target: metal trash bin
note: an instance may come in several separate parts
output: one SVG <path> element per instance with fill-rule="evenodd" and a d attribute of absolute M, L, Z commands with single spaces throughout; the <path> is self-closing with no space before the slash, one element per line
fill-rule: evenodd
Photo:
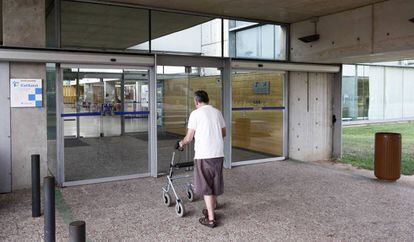
<path fill-rule="evenodd" d="M 377 178 L 383 180 L 395 181 L 400 178 L 401 170 L 401 134 L 398 133 L 380 132 L 375 134 L 375 144 L 374 167 L 374 173 Z"/>

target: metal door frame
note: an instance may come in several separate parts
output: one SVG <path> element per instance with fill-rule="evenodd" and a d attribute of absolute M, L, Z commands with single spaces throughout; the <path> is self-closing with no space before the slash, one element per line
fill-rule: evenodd
<path fill-rule="evenodd" d="M 260 159 L 249 160 L 239 161 L 234 162 L 231 160 L 230 166 L 233 167 L 246 165 L 257 164 L 276 161 L 281 161 L 286 160 L 288 149 L 288 72 L 280 70 L 265 70 L 258 68 L 246 67 L 248 68 L 234 68 L 235 64 L 232 62 L 232 70 L 230 74 L 230 79 L 232 76 L 234 71 L 240 70 L 245 71 L 268 72 L 277 72 L 283 74 L 284 78 L 283 83 L 283 119 L 282 117 L 283 123 L 283 143 L 282 152 L 283 152 L 282 156 L 278 157 L 277 156 L 268 158 Z M 230 106 L 230 120 L 232 117 L 232 96 L 229 101 L 231 101 Z M 230 83 L 230 93 L 232 89 L 232 85 Z M 229 150 L 232 152 L 232 149 Z"/>
<path fill-rule="evenodd" d="M 336 73 L 340 71 L 340 66 L 332 64 L 301 63 L 281 62 L 274 61 L 244 60 L 234 60 L 230 62 L 230 69 L 250 71 L 264 71 L 273 72 L 271 71 L 279 72 L 281 71 L 285 73 L 284 84 L 284 92 L 283 96 L 284 100 L 283 129 L 283 156 L 271 158 L 254 160 L 250 160 L 231 163 L 231 167 L 236 166 L 254 164 L 275 161 L 286 160 L 289 156 L 289 94 L 289 71 L 309 72 L 313 72 Z M 230 122 L 231 120 L 232 100 L 230 95 Z M 230 80 L 233 71 L 229 70 Z M 230 81 L 230 94 L 231 92 L 231 79 Z"/>
<path fill-rule="evenodd" d="M 155 69 L 157 65 L 164 66 L 181 66 L 185 67 L 189 66 L 191 67 L 212 68 L 216 68 L 221 71 L 222 87 L 221 93 L 222 97 L 222 110 L 223 116 L 225 120 L 226 126 L 226 131 L 227 135 L 224 139 L 224 152 L 225 156 L 224 167 L 227 168 L 231 168 L 230 164 L 231 160 L 231 120 L 228 115 L 227 109 L 231 104 L 231 99 L 228 98 L 231 97 L 230 78 L 229 74 L 231 69 L 230 58 L 229 58 L 198 56 L 170 55 L 172 54 L 157 54 L 156 57 Z"/>
<path fill-rule="evenodd" d="M 7 193 L 12 191 L 12 169 L 11 136 L 11 119 L 10 94 L 10 89 L 9 85 L 10 81 L 9 70 L 9 62 L 1 62 L 0 65 L 0 124 L 0 193 Z"/>
<path fill-rule="evenodd" d="M 154 82 L 156 88 L 156 82 L 154 73 L 155 69 L 151 66 L 131 65 L 100 65 L 76 64 L 67 63 L 63 64 L 56 64 L 56 104 L 57 126 L 57 155 L 58 153 L 57 162 L 57 182 L 63 187 L 114 181 L 154 176 L 154 168 L 156 172 L 156 162 L 157 158 L 156 153 L 156 109 L 153 108 L 157 106 L 153 104 L 153 97 L 156 92 L 154 89 Z M 149 102 L 150 112 L 148 120 L 148 172 L 144 173 L 139 173 L 131 175 L 116 176 L 72 181 L 65 181 L 65 174 L 64 149 L 64 127 L 62 114 L 63 112 L 63 68 L 80 68 L 103 69 L 138 69 L 147 70 L 149 73 L 149 81 L 148 79 L 149 86 L 150 98 Z M 155 127 L 155 138 L 154 135 L 154 125 Z"/>

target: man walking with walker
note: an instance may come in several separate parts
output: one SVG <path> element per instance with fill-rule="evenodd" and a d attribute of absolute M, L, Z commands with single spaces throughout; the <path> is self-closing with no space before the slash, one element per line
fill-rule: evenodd
<path fill-rule="evenodd" d="M 204 196 L 206 207 L 202 212 L 204 217 L 200 218 L 199 222 L 204 225 L 213 228 L 217 226 L 214 211 L 217 206 L 217 196 L 221 195 L 224 191 L 223 170 L 224 153 L 223 150 L 224 143 L 223 139 L 226 134 L 225 123 L 222 115 L 220 111 L 209 104 L 209 98 L 207 93 L 202 90 L 194 92 L 194 101 L 196 109 L 190 115 L 185 138 L 179 142 L 180 147 L 189 144 L 194 137 L 195 141 L 194 149 L 195 151 L 194 163 L 194 180 L 195 192 L 200 195 Z"/>

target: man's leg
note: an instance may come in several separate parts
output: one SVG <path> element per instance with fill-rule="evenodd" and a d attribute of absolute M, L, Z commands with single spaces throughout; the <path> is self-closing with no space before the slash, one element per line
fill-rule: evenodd
<path fill-rule="evenodd" d="M 204 198 L 206 206 L 208 213 L 209 220 L 211 221 L 215 219 L 214 214 L 214 206 L 215 196 L 211 195 L 205 195 Z"/>
<path fill-rule="evenodd" d="M 215 195 L 213 195 L 213 208 L 216 209 L 217 209 L 217 196 Z"/>

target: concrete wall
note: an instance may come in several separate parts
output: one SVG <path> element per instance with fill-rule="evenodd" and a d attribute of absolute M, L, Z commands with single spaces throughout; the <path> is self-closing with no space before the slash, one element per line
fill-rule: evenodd
<path fill-rule="evenodd" d="M 46 108 L 11 108 L 11 115 L 12 163 L 12 190 L 30 187 L 31 168 L 30 155 L 36 153 L 41 155 L 41 176 L 45 176 L 47 172 L 46 155 L 47 146 L 46 141 Z M 3 1 L 3 41 L 4 45 L 11 46 L 44 47 L 45 43 L 45 19 L 44 0 L 17 0 L 15 1 Z M 21 63 L 10 63 L 10 78 L 40 78 L 45 80 L 46 72 L 44 64 Z M 45 101 L 45 94 L 43 99 Z"/>
<path fill-rule="evenodd" d="M 414 24 L 408 20 L 413 18 L 414 6 L 414 1 L 410 0 L 390 0 L 351 10 L 330 15 L 319 17 L 317 23 L 317 31 L 320 36 L 320 40 L 309 43 L 302 43 L 298 38 L 309 35 L 314 34 L 314 25 L 310 20 L 291 24 L 291 61 L 327 62 L 346 63 L 367 62 L 410 58 L 414 57 Z"/>
<path fill-rule="evenodd" d="M 334 74 L 325 73 L 289 72 L 289 157 L 293 159 L 306 161 L 326 160 L 332 158 L 332 137 L 333 133 L 332 118 L 333 111 L 332 100 L 332 85 L 334 81 Z"/>

